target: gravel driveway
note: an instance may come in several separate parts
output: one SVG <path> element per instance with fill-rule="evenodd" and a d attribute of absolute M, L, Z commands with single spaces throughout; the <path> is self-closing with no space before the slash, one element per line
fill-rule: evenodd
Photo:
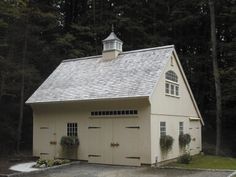
<path fill-rule="evenodd" d="M 102 165 L 89 164 L 85 163 L 80 163 L 82 164 L 75 164 L 55 169 L 52 169 L 34 174 L 26 174 L 23 176 L 28 177 L 226 177 L 230 174 L 233 172 L 224 172 L 202 171 L 190 170 L 168 169 L 162 169 L 147 167 L 134 167 Z"/>

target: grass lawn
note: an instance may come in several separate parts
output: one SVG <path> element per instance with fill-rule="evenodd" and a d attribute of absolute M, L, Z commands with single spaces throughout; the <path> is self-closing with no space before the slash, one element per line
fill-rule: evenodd
<path fill-rule="evenodd" d="M 236 170 L 236 158 L 222 157 L 218 156 L 202 155 L 195 155 L 197 156 L 193 156 L 193 158 L 190 164 L 181 164 L 177 162 L 169 164 L 168 166 L 172 166 L 188 168 L 195 168 L 212 169 L 229 169 Z"/>

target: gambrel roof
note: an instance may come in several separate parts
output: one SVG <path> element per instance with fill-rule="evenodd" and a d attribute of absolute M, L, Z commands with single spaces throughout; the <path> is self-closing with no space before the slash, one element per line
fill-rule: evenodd
<path fill-rule="evenodd" d="M 147 97 L 151 96 L 154 89 L 166 64 L 174 51 L 174 45 L 159 47 L 120 53 L 117 58 L 109 61 L 104 61 L 101 56 L 96 56 L 76 59 L 64 60 L 46 80 L 34 93 L 27 101 L 26 103 L 40 103 L 74 101 L 105 99 L 124 98 Z"/>

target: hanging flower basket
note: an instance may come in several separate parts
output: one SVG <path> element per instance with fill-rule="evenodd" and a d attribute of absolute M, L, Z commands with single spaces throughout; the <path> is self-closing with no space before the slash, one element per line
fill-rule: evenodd
<path fill-rule="evenodd" d="M 166 153 L 170 151 L 172 148 L 174 140 L 173 137 L 172 137 L 169 135 L 163 135 L 165 136 L 161 136 L 160 141 L 160 145 L 162 152 L 166 152 Z"/>
<path fill-rule="evenodd" d="M 180 134 L 179 137 L 179 145 L 181 149 L 185 149 L 187 145 L 189 145 L 191 141 L 191 136 L 188 134 Z"/>
<path fill-rule="evenodd" d="M 62 155 L 61 153 L 62 158 L 69 159 L 77 159 L 78 149 L 79 143 L 80 145 L 78 137 L 68 136 L 63 136 L 60 143 L 62 147 Z"/>

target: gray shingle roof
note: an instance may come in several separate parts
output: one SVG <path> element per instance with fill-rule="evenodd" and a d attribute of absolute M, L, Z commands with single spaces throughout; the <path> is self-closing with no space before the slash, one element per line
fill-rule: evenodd
<path fill-rule="evenodd" d="M 168 60 L 171 56 L 174 49 L 173 45 L 167 46 L 147 49 L 124 52 L 119 55 L 116 59 L 109 61 L 103 61 L 102 56 L 98 56 L 75 59 L 68 60 L 64 60 L 46 80 L 34 93 L 27 101 L 26 103 L 35 103 L 69 101 L 89 100 L 100 99 L 126 98 L 131 97 L 150 96 L 155 86 L 158 81 L 162 71 Z"/>

